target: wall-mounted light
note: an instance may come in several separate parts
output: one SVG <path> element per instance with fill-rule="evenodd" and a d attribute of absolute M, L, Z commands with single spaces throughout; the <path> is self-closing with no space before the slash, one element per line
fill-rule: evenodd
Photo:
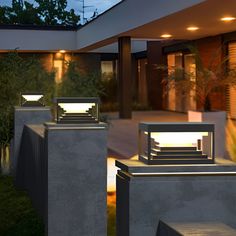
<path fill-rule="evenodd" d="M 21 96 L 21 106 L 33 107 L 38 106 L 44 106 L 43 98 L 43 94 L 41 93 L 22 93 Z"/>
<path fill-rule="evenodd" d="M 167 39 L 172 37 L 172 35 L 170 34 L 163 34 L 162 33 L 161 38 L 163 38 Z"/>
<path fill-rule="evenodd" d="M 214 163 L 214 124 L 202 123 L 189 123 L 140 123 L 139 128 L 139 160 L 140 160 L 147 164 L 203 164 L 203 163 L 207 164 Z"/>
<path fill-rule="evenodd" d="M 199 27 L 195 26 L 190 26 L 186 28 L 188 31 L 193 31 L 191 32 L 199 30 Z"/>
<path fill-rule="evenodd" d="M 231 16 L 227 16 L 223 17 L 219 20 L 226 22 L 230 22 L 235 20 L 236 18 Z"/>
<path fill-rule="evenodd" d="M 99 98 L 89 98 L 73 97 L 75 98 L 69 97 L 62 97 L 60 98 L 55 98 L 56 112 L 55 117 L 56 123 L 73 124 L 94 123 L 98 123 L 99 121 Z"/>

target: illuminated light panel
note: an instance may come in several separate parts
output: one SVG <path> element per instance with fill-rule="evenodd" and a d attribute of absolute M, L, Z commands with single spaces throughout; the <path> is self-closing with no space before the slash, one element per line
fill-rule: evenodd
<path fill-rule="evenodd" d="M 66 113 L 83 113 L 87 112 L 91 107 L 92 109 L 92 106 L 95 106 L 95 103 L 58 103 L 59 106 L 64 110 L 65 110 Z"/>
<path fill-rule="evenodd" d="M 208 132 L 193 132 L 195 133 L 189 132 L 180 132 L 182 133 L 176 132 L 171 132 L 159 133 L 153 132 L 155 133 L 151 133 L 151 138 L 152 138 L 157 142 L 159 142 L 161 147 L 192 147 L 197 145 L 197 141 L 198 139 L 202 139 L 202 136 L 208 136 Z"/>
<path fill-rule="evenodd" d="M 38 101 L 44 96 L 42 95 L 22 95 L 23 98 L 27 101 Z"/>
<path fill-rule="evenodd" d="M 226 16 L 228 17 L 223 17 L 219 20 L 226 22 L 230 22 L 236 19 L 236 18 L 231 16 Z"/>
<path fill-rule="evenodd" d="M 64 50 L 59 50 L 59 53 L 66 53 L 66 51 Z"/>
<path fill-rule="evenodd" d="M 112 157 L 108 157 L 107 160 L 107 192 L 112 192 L 116 191 L 116 177 L 117 171 L 119 168 L 115 166 L 115 163 L 116 159 Z"/>
<path fill-rule="evenodd" d="M 164 38 L 171 38 L 173 36 L 170 34 L 162 34 L 161 37 Z"/>
<path fill-rule="evenodd" d="M 196 31 L 200 28 L 196 26 L 190 26 L 186 28 L 188 29 L 186 30 L 191 31 Z"/>

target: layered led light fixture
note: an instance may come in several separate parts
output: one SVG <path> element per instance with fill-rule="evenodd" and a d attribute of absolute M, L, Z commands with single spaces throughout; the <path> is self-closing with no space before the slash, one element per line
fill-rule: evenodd
<path fill-rule="evenodd" d="M 57 123 L 70 124 L 98 123 L 99 121 L 99 98 L 93 97 L 88 98 L 74 97 L 62 97 L 58 98 L 55 98 L 56 112 L 55 118 Z"/>
<path fill-rule="evenodd" d="M 43 97 L 44 95 L 41 93 L 37 93 L 38 92 L 34 93 L 21 93 L 21 106 L 30 107 L 40 106 L 44 106 Z"/>
<path fill-rule="evenodd" d="M 204 123 L 195 123 L 190 122 L 186 123 L 139 123 L 139 160 L 147 164 L 207 164 L 214 163 L 214 124 Z"/>

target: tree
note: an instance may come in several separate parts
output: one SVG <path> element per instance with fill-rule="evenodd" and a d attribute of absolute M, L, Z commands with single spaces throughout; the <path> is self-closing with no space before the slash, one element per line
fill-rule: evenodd
<path fill-rule="evenodd" d="M 35 0 L 36 4 L 35 6 L 27 1 L 19 0 L 12 0 L 12 7 L 0 7 L 0 24 L 22 24 L 45 25 L 55 25 L 72 26 L 76 26 L 79 21 L 79 15 L 76 15 L 73 9 L 69 10 L 70 11 L 66 10 L 67 4 L 67 0 Z"/>
<path fill-rule="evenodd" d="M 222 58 L 220 62 L 218 62 L 219 55 L 218 54 L 222 51 L 216 50 L 213 55 L 208 65 L 204 65 L 203 61 L 198 48 L 193 46 L 188 46 L 189 50 L 194 57 L 196 65 L 196 71 L 192 72 L 186 72 L 184 67 L 175 67 L 157 66 L 157 69 L 164 70 L 169 70 L 170 73 L 162 81 L 164 85 L 166 92 L 170 91 L 172 89 L 176 89 L 177 91 L 181 91 L 182 96 L 188 98 L 193 90 L 194 92 L 193 98 L 198 102 L 201 107 L 203 111 L 212 111 L 210 96 L 212 92 L 217 92 L 230 86 L 236 87 L 236 69 L 232 69 L 227 67 L 228 57 Z M 196 80 L 192 79 L 196 76 Z"/>

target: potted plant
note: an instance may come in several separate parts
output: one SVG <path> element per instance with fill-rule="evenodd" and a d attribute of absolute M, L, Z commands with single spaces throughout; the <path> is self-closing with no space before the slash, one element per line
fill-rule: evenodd
<path fill-rule="evenodd" d="M 226 57 L 219 62 L 219 53 L 217 50 L 210 61 L 209 65 L 205 66 L 203 62 L 197 47 L 188 47 L 195 60 L 195 70 L 187 73 L 185 69 L 180 67 L 176 68 L 168 68 L 168 74 L 163 80 L 164 87 L 167 92 L 174 88 L 177 91 L 181 91 L 178 93 L 188 99 L 192 96 L 197 103 L 198 110 L 194 111 L 188 111 L 188 120 L 192 122 L 211 122 L 215 124 L 215 155 L 218 157 L 225 157 L 225 137 L 226 115 L 226 111 L 217 111 L 212 109 L 212 106 L 210 96 L 213 92 L 225 91 L 228 86 L 232 86 L 236 87 L 236 70 L 227 67 L 228 58 Z"/>

